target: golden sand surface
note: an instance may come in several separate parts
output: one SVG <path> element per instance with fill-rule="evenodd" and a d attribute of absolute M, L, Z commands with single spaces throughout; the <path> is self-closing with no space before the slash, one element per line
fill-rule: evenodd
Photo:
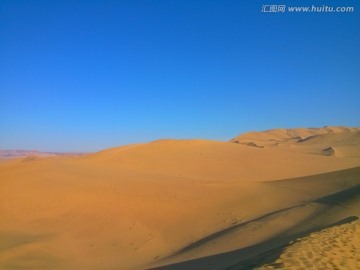
<path fill-rule="evenodd" d="M 117 147 L 78 157 L 37 157 L 0 161 L 0 269 L 121 269 L 126 270 L 159 269 L 167 270 L 182 269 L 205 269 L 210 270 L 241 269 L 245 261 L 285 245 L 291 241 L 336 225 L 360 215 L 360 132 L 359 128 L 328 127 L 321 129 L 273 130 L 254 135 L 249 134 L 230 142 L 202 140 L 160 140 L 149 143 Z M 300 246 L 306 256 L 313 253 L 304 246 Z M 358 255 L 354 254 L 354 261 L 358 260 Z"/>
<path fill-rule="evenodd" d="M 313 233 L 306 237 L 298 239 L 287 247 L 278 259 L 271 265 L 266 265 L 259 268 L 259 270 L 284 269 L 337 269 L 342 270 L 359 269 L 360 263 L 360 258 L 359 254 L 360 246 L 360 221 L 355 221 L 353 222 L 336 226 Z"/>

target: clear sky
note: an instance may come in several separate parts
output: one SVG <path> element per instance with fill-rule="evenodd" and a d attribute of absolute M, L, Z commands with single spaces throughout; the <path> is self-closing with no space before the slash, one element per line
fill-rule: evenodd
<path fill-rule="evenodd" d="M 149 0 L 145 1 L 129 0 L 110 1 L 0 0 L 0 149 L 34 149 L 46 151 L 93 151 L 124 144 L 145 142 L 161 138 L 196 138 L 228 140 L 242 132 L 274 128 L 319 127 L 326 125 L 359 126 L 360 120 L 360 2 L 341 0 L 286 1 L 252 0 L 240 1 L 216 0 Z M 261 11 L 264 4 L 354 6 L 354 13 L 266 13 Z"/>

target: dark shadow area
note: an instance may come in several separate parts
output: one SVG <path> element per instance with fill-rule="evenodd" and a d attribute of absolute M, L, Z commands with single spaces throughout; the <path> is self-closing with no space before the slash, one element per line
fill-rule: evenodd
<path fill-rule="evenodd" d="M 337 205 L 341 202 L 343 202 L 354 196 L 360 195 L 360 185 L 357 185 L 353 187 L 342 191 L 341 191 L 322 197 L 318 199 L 314 200 L 314 202 L 329 205 Z"/>
<path fill-rule="evenodd" d="M 277 266 L 281 267 L 281 265 L 276 265 L 274 262 L 279 258 L 281 254 L 288 245 L 288 244 L 278 247 L 266 252 L 245 260 L 231 267 L 223 269 L 226 270 L 245 270 L 252 269 L 260 267 L 265 264 L 271 265 L 276 267 Z M 290 237 L 286 237 L 283 239 L 290 238 L 288 242 L 296 240 L 296 239 L 305 237 L 315 232 L 333 227 L 345 224 L 350 223 L 359 219 L 359 218 L 355 216 L 351 216 L 344 219 L 326 226 L 319 227 L 296 234 Z"/>
<path fill-rule="evenodd" d="M 250 223 L 259 221 L 267 217 L 289 210 L 293 209 L 297 207 L 301 207 L 309 203 L 319 203 L 327 205 L 341 205 L 339 201 L 344 201 L 351 197 L 357 195 L 355 194 L 360 194 L 360 185 L 358 185 L 348 189 L 332 194 L 319 198 L 318 199 L 293 206 L 274 211 L 258 217 L 229 227 L 225 229 L 215 233 L 207 236 L 189 245 L 178 251 L 175 255 L 185 252 L 190 251 L 190 250 L 202 245 L 226 234 L 241 228 L 242 227 L 247 225 Z"/>
<path fill-rule="evenodd" d="M 300 143 L 308 141 L 313 139 L 319 136 L 320 135 L 311 135 L 313 136 L 309 136 L 305 138 L 297 137 L 299 138 L 298 143 Z"/>
<path fill-rule="evenodd" d="M 352 222 L 359 219 L 357 216 L 350 216 L 344 219 L 324 226 L 315 226 L 312 228 L 298 233 L 288 234 L 291 230 L 286 231 L 268 240 L 258 244 L 233 251 L 195 259 L 191 260 L 149 269 L 147 270 L 203 270 L 211 269 L 228 270 L 240 270 L 253 269 L 262 265 L 273 263 L 280 255 L 289 242 L 306 236 L 314 232 Z M 260 221 L 265 218 L 297 207 L 301 207 L 310 203 L 320 203 L 326 207 L 321 211 L 323 213 L 335 206 L 345 207 L 343 203 L 355 197 L 360 195 L 360 184 L 350 188 L 306 202 L 290 207 L 274 211 L 248 221 L 237 224 L 223 230 L 210 235 L 191 244 L 185 247 L 170 257 L 178 255 L 184 252 L 188 252 L 204 244 L 235 230 L 252 222 Z M 311 217 L 301 223 L 305 224 L 311 221 Z"/>
<path fill-rule="evenodd" d="M 233 251 L 182 262 L 148 269 L 146 270 L 205 270 L 209 269 L 228 270 L 248 270 L 256 268 L 266 264 L 272 264 L 277 259 L 287 246 L 289 242 L 306 236 L 314 232 L 340 225 L 349 223 L 359 219 L 357 216 L 351 216 L 329 225 L 319 227 L 289 236 L 278 237 L 275 239 L 271 239 L 262 243 Z M 258 253 L 255 257 L 250 255 Z"/>
<path fill-rule="evenodd" d="M 225 229 L 215 233 L 207 236 L 185 247 L 178 251 L 175 255 L 192 250 L 193 249 L 209 242 L 226 234 L 241 228 L 253 222 L 256 222 L 261 220 L 272 215 L 274 215 L 280 213 L 284 211 L 290 210 L 297 207 L 304 205 L 308 203 L 304 203 L 302 204 L 296 205 L 291 207 L 285 208 L 271 212 L 253 219 L 231 226 Z"/>

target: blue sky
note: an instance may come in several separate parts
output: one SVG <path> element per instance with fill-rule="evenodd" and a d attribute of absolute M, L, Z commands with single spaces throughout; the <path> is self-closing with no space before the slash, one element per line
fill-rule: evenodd
<path fill-rule="evenodd" d="M 319 127 L 326 125 L 360 126 L 360 1 L 271 1 L 267 0 L 227 1 L 196 0 L 100 1 L 35 1 L 1 0 L 0 8 L 0 149 L 36 149 L 46 151 L 94 151 L 113 146 L 149 141 L 160 138 L 196 138 L 228 140 L 242 132 L 274 128 Z M 355 13 L 261 13 L 263 4 L 355 6 Z"/>

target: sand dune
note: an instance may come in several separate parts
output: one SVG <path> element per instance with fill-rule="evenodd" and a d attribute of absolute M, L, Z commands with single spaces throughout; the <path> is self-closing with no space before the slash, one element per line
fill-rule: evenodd
<path fill-rule="evenodd" d="M 359 128 L 329 127 L 321 129 L 276 130 L 241 136 L 231 142 L 224 142 L 201 140 L 160 140 L 149 143 L 118 147 L 79 157 L 57 157 L 7 160 L 0 163 L 0 268 L 5 269 L 208 269 L 250 269 L 256 267 L 274 267 L 274 263 L 288 264 L 289 253 L 304 248 L 297 245 L 304 240 L 287 245 L 297 239 L 312 239 L 316 236 L 329 237 L 328 229 L 343 230 L 358 237 L 356 228 L 351 227 L 360 214 L 360 156 L 357 150 L 360 144 Z M 307 250 L 300 259 L 292 261 L 295 267 L 307 260 L 319 256 Z"/>
<path fill-rule="evenodd" d="M 274 147 L 288 151 L 295 151 L 307 153 L 327 155 L 333 155 L 341 157 L 345 157 L 360 156 L 360 127 L 353 128 L 341 127 L 323 127 L 325 128 L 287 129 L 275 129 L 262 132 L 251 132 L 240 135 L 232 139 L 231 142 L 249 146 L 266 147 Z"/>
<path fill-rule="evenodd" d="M 358 269 L 360 264 L 360 259 L 358 253 L 360 249 L 360 221 L 355 221 L 353 222 L 336 226 L 313 233 L 306 237 L 297 239 L 295 243 L 291 243 L 282 253 L 275 263 L 263 266 L 259 268 L 264 270 L 269 269 L 277 269 L 281 268 L 290 269 L 343 269 Z"/>

